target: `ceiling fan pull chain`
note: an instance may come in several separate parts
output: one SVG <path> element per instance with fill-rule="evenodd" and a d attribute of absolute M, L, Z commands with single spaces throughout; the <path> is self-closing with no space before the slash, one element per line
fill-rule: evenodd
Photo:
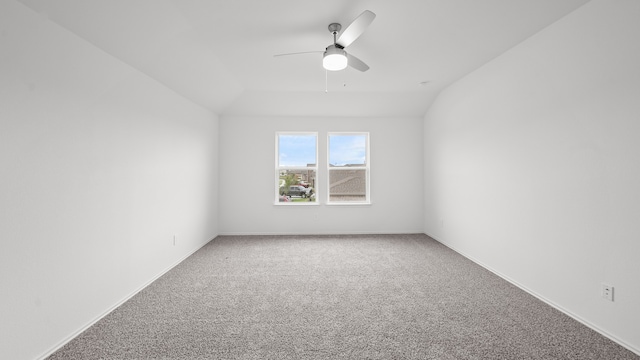
<path fill-rule="evenodd" d="M 325 69 L 325 93 L 328 93 L 328 70 Z"/>

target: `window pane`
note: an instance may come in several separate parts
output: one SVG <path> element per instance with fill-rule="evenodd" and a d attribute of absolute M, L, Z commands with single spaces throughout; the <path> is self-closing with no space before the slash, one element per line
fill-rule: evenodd
<path fill-rule="evenodd" d="M 329 135 L 329 162 L 330 166 L 366 165 L 366 135 L 362 134 L 358 134 L 356 135 Z"/>
<path fill-rule="evenodd" d="M 316 135 L 308 135 L 304 134 L 298 135 L 288 135 L 280 134 L 278 137 L 278 147 L 279 153 L 278 162 L 279 167 L 295 167 L 300 166 L 304 167 L 311 166 L 315 166 L 316 160 Z"/>
<path fill-rule="evenodd" d="M 341 202 L 360 201 L 366 201 L 366 188 L 367 184 L 366 179 L 366 169 L 357 169 L 341 170 L 329 170 L 329 201 Z"/>
<path fill-rule="evenodd" d="M 316 171 L 312 169 L 306 170 L 280 170 L 279 175 L 279 202 L 317 202 L 315 193 L 316 175 Z"/>
<path fill-rule="evenodd" d="M 303 203 L 306 204 L 313 203 L 317 204 L 316 187 L 317 155 L 317 133 L 306 132 L 302 133 L 276 133 L 276 144 L 277 148 L 276 157 L 276 164 L 275 193 L 276 203 L 283 204 Z"/>

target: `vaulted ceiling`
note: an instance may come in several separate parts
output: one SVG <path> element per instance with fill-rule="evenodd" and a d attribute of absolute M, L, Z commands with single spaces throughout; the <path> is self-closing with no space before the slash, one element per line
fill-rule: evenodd
<path fill-rule="evenodd" d="M 108 53 L 160 82 L 192 101 L 222 115 L 299 116 L 422 116 L 442 89 L 506 51 L 582 5 L 589 0 L 325 0 L 321 1 L 289 0 L 55 0 L 19 0 L 32 9 Z M 351 68 L 337 72 L 326 72 L 322 67 L 322 53 L 273 57 L 277 54 L 310 51 L 322 51 L 334 41 L 327 27 L 332 22 L 341 23 L 344 28 L 363 11 L 368 9 L 377 15 L 372 24 L 347 50 L 371 66 L 368 72 L 360 72 Z"/>

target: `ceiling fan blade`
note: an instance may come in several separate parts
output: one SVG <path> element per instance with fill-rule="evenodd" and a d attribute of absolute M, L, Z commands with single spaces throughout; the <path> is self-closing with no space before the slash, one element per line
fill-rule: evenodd
<path fill-rule="evenodd" d="M 309 51 L 305 52 L 301 52 L 291 53 L 277 54 L 273 56 L 275 57 L 285 56 L 294 55 L 304 54 L 317 53 L 323 53 L 323 51 Z"/>
<path fill-rule="evenodd" d="M 348 63 L 348 65 L 357 70 L 364 72 L 368 70 L 369 66 L 362 61 L 356 57 L 347 53 Z"/>
<path fill-rule="evenodd" d="M 362 34 L 375 18 L 376 14 L 368 10 L 366 10 L 358 16 L 341 34 L 336 43 L 346 48 Z"/>

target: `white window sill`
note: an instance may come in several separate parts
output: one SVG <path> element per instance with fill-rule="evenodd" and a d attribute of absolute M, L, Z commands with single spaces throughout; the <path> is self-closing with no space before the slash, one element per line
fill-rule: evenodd
<path fill-rule="evenodd" d="M 317 206 L 320 204 L 317 202 L 275 202 L 274 205 L 277 206 Z"/>
<path fill-rule="evenodd" d="M 373 204 L 370 202 L 329 202 L 324 205 L 331 206 L 370 206 Z"/>

